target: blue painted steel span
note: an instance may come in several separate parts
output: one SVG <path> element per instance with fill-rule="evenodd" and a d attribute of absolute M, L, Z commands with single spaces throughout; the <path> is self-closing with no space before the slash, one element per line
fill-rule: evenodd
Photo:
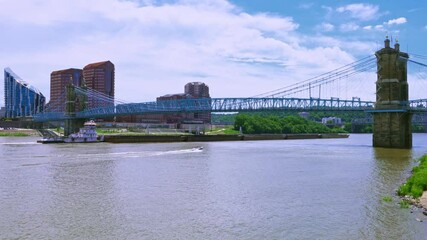
<path fill-rule="evenodd" d="M 308 98 L 310 99 L 298 98 L 204 98 L 200 99 L 193 99 L 171 100 L 152 102 L 121 104 L 114 106 L 95 108 L 75 113 L 73 116 L 68 116 L 63 112 L 46 112 L 35 115 L 33 120 L 39 122 L 60 120 L 78 118 L 96 118 L 126 115 L 137 115 L 163 113 L 198 112 L 240 112 L 263 111 L 361 111 L 370 112 L 385 111 L 383 110 L 374 110 L 374 102 L 368 101 L 360 101 L 359 99 L 347 100 L 341 100 L 336 98 L 326 99 Z M 395 111 L 427 112 L 427 99 L 420 99 L 399 104 L 403 106 Z M 387 109 L 389 113 L 393 109 Z"/>
<path fill-rule="evenodd" d="M 364 125 L 373 124 L 373 118 L 371 114 L 369 117 L 361 118 L 356 118 L 351 120 L 351 123 L 355 125 Z M 412 117 L 412 123 L 417 125 L 420 124 L 427 124 L 427 117 L 425 114 L 421 113 L 419 114 L 414 114 Z"/>

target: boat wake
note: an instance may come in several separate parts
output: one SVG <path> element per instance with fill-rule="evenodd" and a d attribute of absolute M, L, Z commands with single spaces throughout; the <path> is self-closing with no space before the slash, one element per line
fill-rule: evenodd
<path fill-rule="evenodd" d="M 106 157 L 111 157 L 132 158 L 137 158 L 141 157 L 158 156 L 170 155 L 179 154 L 184 154 L 199 153 L 203 151 L 203 147 L 193 147 L 195 148 L 177 150 L 163 151 L 153 151 L 127 152 L 123 152 L 101 153 L 96 153 L 78 154 L 77 157 L 80 158 L 91 158 L 95 157 L 99 158 Z"/>
<path fill-rule="evenodd" d="M 162 152 L 153 153 L 153 156 L 165 155 L 180 154 L 191 153 L 202 152 L 203 148 L 204 147 L 194 147 L 196 148 L 186 149 L 178 150 L 174 150 Z"/>

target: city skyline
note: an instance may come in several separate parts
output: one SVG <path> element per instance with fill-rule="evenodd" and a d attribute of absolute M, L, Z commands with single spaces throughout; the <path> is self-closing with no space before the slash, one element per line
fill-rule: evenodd
<path fill-rule="evenodd" d="M 426 55 L 423 40 L 427 35 L 427 21 L 421 14 L 427 10 L 426 3 L 371 1 L 302 1 L 295 4 L 288 1 L 244 1 L 240 0 L 170 1 L 124 1 L 112 0 L 94 1 L 90 6 L 83 1 L 32 1 L 8 2 L 0 0 L 3 10 L 0 14 L 0 30 L 8 35 L 0 40 L 0 51 L 4 54 L 0 61 L 2 68 L 10 67 L 49 98 L 49 74 L 56 69 L 78 68 L 89 62 L 98 62 L 109 58 L 116 66 L 116 97 L 131 102 L 152 101 L 158 96 L 177 92 L 186 82 L 203 82 L 211 87 L 211 97 L 247 97 L 289 85 L 331 70 L 371 54 L 380 48 L 386 34 L 394 40 L 399 39 L 402 50 Z M 374 90 L 375 74 L 370 73 L 366 84 Z M 416 77 L 409 72 L 409 85 Z M 2 90 L 0 96 L 3 101 L 4 95 Z M 5 106 L 2 100 L 0 106 Z"/>

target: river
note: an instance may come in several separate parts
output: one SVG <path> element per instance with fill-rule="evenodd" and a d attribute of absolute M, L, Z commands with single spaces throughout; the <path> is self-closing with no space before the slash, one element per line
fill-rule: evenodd
<path fill-rule="evenodd" d="M 81 144 L 36 144 L 37 137 L 0 137 L 0 239 L 427 239 L 427 221 L 419 210 L 401 209 L 398 204 L 399 198 L 395 196 L 395 190 L 410 174 L 410 169 L 417 163 L 413 161 L 427 152 L 427 134 L 414 134 L 413 150 L 377 149 L 371 147 L 372 135 L 353 134 L 347 139 L 332 139 L 183 143 L 117 144 L 105 143 Z M 393 202 L 381 201 L 384 196 L 392 196 Z M 416 218 L 425 220 L 419 223 Z"/>

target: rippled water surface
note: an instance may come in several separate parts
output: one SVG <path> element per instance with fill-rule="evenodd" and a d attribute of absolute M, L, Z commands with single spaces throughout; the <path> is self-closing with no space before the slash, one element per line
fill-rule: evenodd
<path fill-rule="evenodd" d="M 0 138 L 0 239 L 346 239 L 427 239 L 427 221 L 420 211 L 413 211 L 399 208 L 395 190 L 410 173 L 410 169 L 416 164 L 414 160 L 427 152 L 427 134 L 414 134 L 414 148 L 410 150 L 376 149 L 371 147 L 372 135 L 352 135 L 347 139 L 324 139 L 308 140 L 187 143 L 119 144 L 98 143 L 94 144 L 35 144 L 36 138 Z M 387 195 L 394 196 L 390 204 L 380 200 Z M 416 218 L 425 219 L 419 223 Z"/>

